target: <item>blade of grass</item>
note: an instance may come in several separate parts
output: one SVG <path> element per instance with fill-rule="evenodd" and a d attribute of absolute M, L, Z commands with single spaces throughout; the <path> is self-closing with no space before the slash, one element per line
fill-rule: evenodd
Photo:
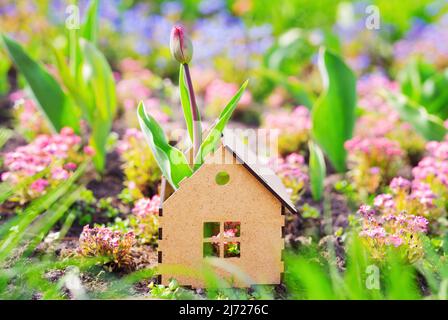
<path fill-rule="evenodd" d="M 308 143 L 310 155 L 309 163 L 310 179 L 310 183 L 313 199 L 317 201 L 321 200 L 324 192 L 324 181 L 326 173 L 326 166 L 324 156 L 321 150 L 318 145 L 311 141 Z"/>
<path fill-rule="evenodd" d="M 13 131 L 9 129 L 5 128 L 0 128 L 0 150 L 12 136 L 13 135 Z"/>
<path fill-rule="evenodd" d="M 7 231 L 9 231 L 2 241 L 0 241 L 0 263 L 4 262 L 17 247 L 18 244 L 23 237 L 27 227 L 44 211 L 49 209 L 51 205 L 61 198 L 70 188 L 84 171 L 87 163 L 82 163 L 71 177 L 49 191 L 43 196 L 30 203 L 30 204 L 20 216 L 15 225 Z"/>
<path fill-rule="evenodd" d="M 24 253 L 24 256 L 31 254 L 36 247 L 45 237 L 51 229 L 63 216 L 76 200 L 78 200 L 83 189 L 84 191 L 84 186 L 73 186 L 68 190 L 67 195 L 64 196 L 58 201 L 48 210 L 44 214 L 40 215 L 38 219 L 29 227 L 23 240 L 29 244 L 26 245 L 27 249 Z"/>

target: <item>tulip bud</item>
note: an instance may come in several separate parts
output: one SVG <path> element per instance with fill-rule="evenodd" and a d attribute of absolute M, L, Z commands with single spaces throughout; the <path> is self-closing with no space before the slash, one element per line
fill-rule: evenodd
<path fill-rule="evenodd" d="M 193 47 L 190 39 L 185 35 L 185 29 L 181 26 L 174 26 L 171 32 L 170 43 L 170 48 L 172 56 L 181 64 L 187 64 L 191 61 L 193 53 Z"/>

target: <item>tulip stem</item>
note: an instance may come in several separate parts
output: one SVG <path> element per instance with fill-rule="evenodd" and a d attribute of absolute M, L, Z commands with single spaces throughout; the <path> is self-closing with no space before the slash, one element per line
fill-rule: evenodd
<path fill-rule="evenodd" d="M 202 141 L 202 130 L 201 126 L 199 109 L 198 109 L 195 97 L 189 66 L 186 62 L 183 65 L 187 84 L 189 93 L 189 97 L 192 115 L 193 121 L 193 147 L 194 159 L 199 151 Z"/>

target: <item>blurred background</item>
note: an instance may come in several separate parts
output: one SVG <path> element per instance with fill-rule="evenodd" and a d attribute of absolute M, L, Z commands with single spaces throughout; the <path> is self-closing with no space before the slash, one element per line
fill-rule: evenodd
<path fill-rule="evenodd" d="M 176 81 L 177 63 L 169 56 L 169 33 L 173 24 L 180 22 L 185 25 L 194 43 L 193 66 L 197 91 L 205 90 L 212 83 L 217 87 L 240 82 L 251 77 L 250 98 L 257 102 L 276 105 L 278 99 L 291 100 L 296 104 L 309 104 L 306 96 L 320 91 L 319 82 L 314 79 L 316 55 L 318 46 L 325 46 L 342 56 L 359 75 L 376 71 L 394 75 L 398 68 L 416 54 L 422 56 L 428 61 L 440 68 L 446 67 L 448 50 L 447 37 L 447 2 L 443 0 L 410 0 L 405 2 L 397 0 L 350 1 L 330 0 L 290 0 L 284 1 L 254 0 L 162 1 L 113 0 L 100 2 L 99 9 L 100 20 L 98 44 L 109 60 L 114 70 L 120 70 L 124 58 L 132 58 L 158 76 Z M 18 1 L 0 0 L 0 29 L 24 44 L 32 56 L 47 63 L 52 63 L 49 46 L 43 44 L 50 42 L 58 46 L 64 46 L 65 23 L 68 17 L 67 6 L 74 2 L 68 0 Z M 371 5 L 376 5 L 380 13 L 380 28 L 369 30 L 365 26 L 368 15 L 366 8 Z M 7 77 L 9 63 L 2 51 L 0 70 L 0 93 L 4 95 L 9 91 Z M 81 23 L 89 1 L 79 0 Z M 289 76 L 288 83 L 277 82 Z M 213 102 L 207 111 L 213 115 Z"/>

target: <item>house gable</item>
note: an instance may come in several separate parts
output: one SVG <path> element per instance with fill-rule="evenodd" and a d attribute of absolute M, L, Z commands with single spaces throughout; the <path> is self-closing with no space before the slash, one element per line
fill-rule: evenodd
<path fill-rule="evenodd" d="M 207 222 L 216 222 L 221 224 L 225 222 L 239 222 L 241 226 L 241 234 L 238 240 L 241 244 L 241 258 L 224 259 L 250 275 L 254 279 L 252 283 L 279 283 L 280 274 L 283 270 L 283 265 L 281 261 L 281 251 L 284 246 L 282 235 L 282 228 L 284 224 L 281 201 L 262 183 L 226 148 L 221 146 L 215 153 L 206 158 L 205 164 L 190 177 L 180 183 L 180 188 L 173 193 L 163 204 L 163 216 L 160 220 L 163 231 L 163 237 L 159 242 L 162 264 L 176 264 L 188 266 L 194 269 L 199 269 L 204 262 L 203 251 L 203 225 Z M 225 171 L 229 177 L 229 182 L 221 186 L 215 182 L 216 175 Z M 180 283 L 200 286 L 199 282 L 191 278 L 185 279 L 180 278 Z"/>

